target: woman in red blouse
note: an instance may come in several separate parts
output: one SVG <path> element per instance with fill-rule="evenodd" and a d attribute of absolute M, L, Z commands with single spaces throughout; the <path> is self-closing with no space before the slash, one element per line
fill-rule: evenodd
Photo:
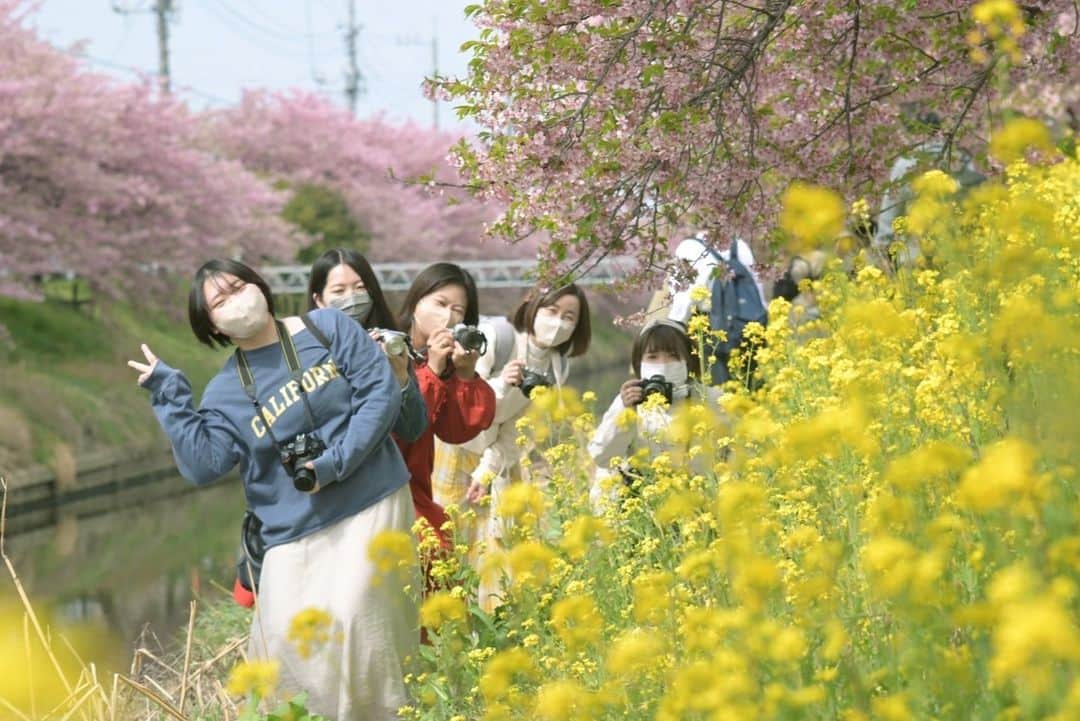
<path fill-rule="evenodd" d="M 436 532 L 444 549 L 452 548 L 452 540 L 441 529 L 447 519 L 444 508 L 433 499 L 431 480 L 434 460 L 434 437 L 453 445 L 469 441 L 491 425 L 495 411 L 495 391 L 474 371 L 479 354 L 455 341 L 451 328 L 460 323 L 476 326 L 479 316 L 476 286 L 471 275 L 455 264 L 440 262 L 429 266 L 416 277 L 406 296 L 398 320 L 399 329 L 409 334 L 412 345 L 423 357 L 416 365 L 417 382 L 428 411 L 428 428 L 413 442 L 395 439 L 411 474 L 410 486 L 418 517 L 424 517 Z"/>

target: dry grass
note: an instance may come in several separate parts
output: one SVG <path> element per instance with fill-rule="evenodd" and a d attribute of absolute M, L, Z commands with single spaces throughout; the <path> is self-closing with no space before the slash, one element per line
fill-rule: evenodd
<path fill-rule="evenodd" d="M 103 673 L 96 664 L 80 657 L 75 647 L 65 638 L 53 632 L 35 611 L 4 546 L 6 515 L 7 484 L 0 476 L 0 554 L 22 607 L 25 651 L 28 659 L 32 648 L 45 654 L 51 678 L 34 677 L 27 671 L 31 702 L 29 709 L 18 707 L 0 696 L 0 715 L 23 721 L 156 721 L 160 719 L 234 721 L 239 715 L 240 707 L 225 691 L 224 684 L 234 663 L 243 657 L 247 642 L 247 633 L 237 633 L 216 639 L 212 646 L 197 642 L 200 613 L 197 601 L 192 601 L 182 650 L 167 651 L 153 634 L 144 633 L 135 650 L 127 673 Z M 48 684 L 61 690 L 55 698 L 34 703 L 34 690 Z"/>

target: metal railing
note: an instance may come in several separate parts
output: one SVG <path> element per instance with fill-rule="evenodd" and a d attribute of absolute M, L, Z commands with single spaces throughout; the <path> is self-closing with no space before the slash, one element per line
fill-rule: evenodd
<path fill-rule="evenodd" d="M 534 284 L 535 261 L 526 259 L 472 261 L 454 261 L 472 275 L 478 288 L 527 288 Z M 310 266 L 264 266 L 259 272 L 268 282 L 275 295 L 306 294 Z M 431 262 L 395 262 L 373 264 L 373 270 L 383 291 L 406 291 L 415 278 Z M 634 258 L 618 256 L 602 259 L 576 282 L 585 285 L 612 283 L 628 275 L 635 263 Z"/>

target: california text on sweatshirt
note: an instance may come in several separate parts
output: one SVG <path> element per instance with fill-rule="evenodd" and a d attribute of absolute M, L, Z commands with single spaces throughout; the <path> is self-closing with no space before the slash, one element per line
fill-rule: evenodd
<path fill-rule="evenodd" d="M 304 370 L 300 385 L 292 379 L 278 342 L 246 352 L 262 411 L 260 418 L 242 385 L 233 355 L 207 386 L 198 409 L 194 405 L 190 383 L 181 372 L 159 361 L 144 386 L 150 390 L 153 409 L 171 442 L 178 469 L 187 480 L 198 485 L 209 483 L 240 465 L 248 505 L 262 523 L 262 533 L 268 547 L 294 541 L 371 506 L 407 483 L 410 475 L 390 434 L 401 408 L 401 390 L 381 349 L 351 318 L 335 308 L 312 310 L 310 319 L 330 340 L 330 349 L 323 347 L 305 327 L 291 336 Z M 300 393 L 301 384 L 307 394 L 315 422 L 315 432 L 328 447 L 313 463 L 320 490 L 312 495 L 296 490 L 267 427 L 282 444 L 311 429 Z"/>

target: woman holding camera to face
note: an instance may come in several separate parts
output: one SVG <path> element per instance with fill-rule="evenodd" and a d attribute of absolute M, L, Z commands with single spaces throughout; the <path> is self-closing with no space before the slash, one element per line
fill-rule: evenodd
<path fill-rule="evenodd" d="M 701 365 L 683 323 L 667 319 L 652 321 L 643 328 L 634 343 L 631 354 L 631 365 L 635 377 L 624 382 L 599 424 L 587 449 L 597 465 L 597 475 L 589 494 L 595 508 L 601 509 L 607 499 L 618 498 L 622 486 L 631 483 L 637 476 L 626 461 L 618 471 L 610 468 L 611 459 L 618 457 L 629 460 L 642 447 L 648 448 L 652 457 L 670 447 L 663 435 L 671 421 L 672 414 L 689 401 L 705 399 L 714 405 L 720 394 L 719 388 L 703 385 L 700 381 Z M 665 398 L 665 406 L 638 407 L 654 393 Z M 632 408 L 638 409 L 633 423 L 620 422 L 625 411 Z"/>
<path fill-rule="evenodd" d="M 359 323 L 382 348 L 401 387 L 402 409 L 393 429 L 394 438 L 407 444 L 418 440 L 428 426 L 427 409 L 419 389 L 410 352 L 388 352 L 386 340 L 397 335 L 397 326 L 371 265 L 363 255 L 351 249 L 340 248 L 326 251 L 314 262 L 310 272 L 308 290 L 309 310 L 334 306 Z M 399 345 L 390 350 L 401 351 L 408 350 Z"/>
<path fill-rule="evenodd" d="M 527 410 L 531 393 L 536 386 L 561 386 L 569 374 L 569 358 L 584 355 L 592 335 L 587 297 L 577 285 L 571 284 L 555 290 L 531 292 L 519 305 L 511 319 L 492 318 L 479 325 L 487 337 L 487 348 L 477 364 L 477 371 L 489 379 L 497 399 L 495 416 L 492 426 L 467 444 L 453 446 L 439 445 L 433 479 L 437 499 L 444 504 L 478 503 L 490 493 L 492 497 L 490 505 L 477 508 L 477 524 L 471 531 L 474 550 L 481 541 L 492 550 L 503 536 L 502 521 L 491 510 L 497 507 L 499 494 L 508 484 L 523 480 L 520 463 L 524 451 L 517 443 L 516 422 Z M 490 581 L 481 583 L 481 603 L 491 609 L 498 587 Z M 479 563 L 478 554 L 474 554 L 474 562 Z"/>
<path fill-rule="evenodd" d="M 431 490 L 436 437 L 447 443 L 463 443 L 472 439 L 491 425 L 496 407 L 494 390 L 475 372 L 481 349 L 471 347 L 470 336 L 477 337 L 478 301 L 476 288 L 472 276 L 455 264 L 441 262 L 429 266 L 416 277 L 407 294 L 398 320 L 400 328 L 408 334 L 410 344 L 418 353 L 416 373 L 420 391 L 427 408 L 429 426 L 419 438 L 410 443 L 398 438 L 399 447 L 411 474 L 410 485 L 418 516 L 424 517 L 435 531 L 444 549 L 452 547 L 452 539 L 443 532 L 442 526 L 448 520 L 442 505 L 435 501 Z"/>
<path fill-rule="evenodd" d="M 195 484 L 207 484 L 240 465 L 248 506 L 261 522 L 261 535 L 266 545 L 248 655 L 280 662 L 281 693 L 309 692 L 309 709 L 336 719 L 393 719 L 406 698 L 402 664 L 417 646 L 417 605 L 400 583 L 378 583 L 366 550 L 372 538 L 384 531 L 410 531 L 414 516 L 407 469 L 389 434 L 401 407 L 400 387 L 377 345 L 344 312 L 321 308 L 306 316 L 275 319 L 269 286 L 253 269 L 233 260 L 212 260 L 197 270 L 189 296 L 189 317 L 196 339 L 211 347 L 233 345 L 237 349 L 206 388 L 196 408 L 187 378 L 161 361 L 144 345 L 145 363 L 130 360 L 170 441 L 180 474 Z M 328 643 L 306 655 L 287 639 L 294 616 L 313 607 L 325 611 L 332 620 Z"/>

